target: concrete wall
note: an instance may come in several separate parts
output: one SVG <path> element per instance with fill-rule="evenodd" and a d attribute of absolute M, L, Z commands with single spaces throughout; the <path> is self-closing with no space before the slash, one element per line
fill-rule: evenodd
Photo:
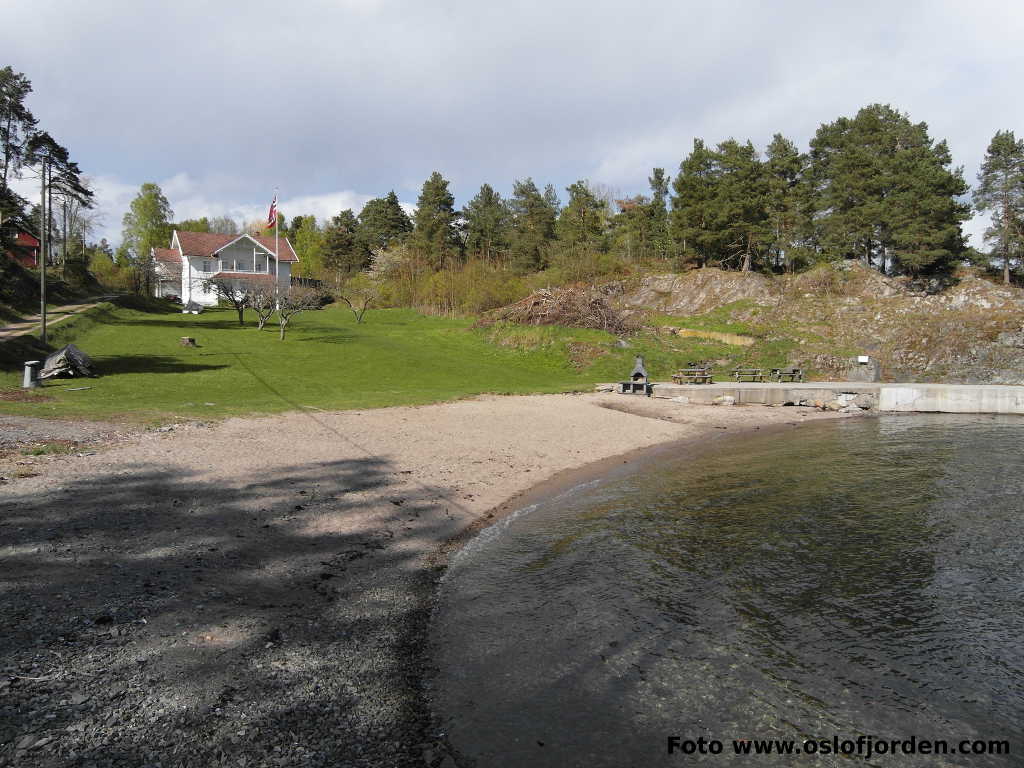
<path fill-rule="evenodd" d="M 1024 414 L 1024 387 L 991 385 L 894 384 L 881 386 L 879 408 L 883 411 L 910 412 L 976 413 Z"/>
<path fill-rule="evenodd" d="M 850 382 L 813 382 L 789 384 L 767 383 L 731 383 L 724 382 L 707 385 L 681 385 L 660 383 L 653 386 L 654 396 L 695 403 L 714 403 L 718 397 L 731 397 L 737 403 L 778 404 L 808 402 L 853 401 L 858 394 L 867 397 L 857 401 L 858 406 L 893 412 L 986 413 L 999 414 L 1024 414 L 1024 386 L 924 384 L 911 383 L 881 384 Z"/>

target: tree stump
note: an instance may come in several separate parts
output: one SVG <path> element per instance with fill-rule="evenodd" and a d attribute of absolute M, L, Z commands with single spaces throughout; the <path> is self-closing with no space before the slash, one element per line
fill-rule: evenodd
<path fill-rule="evenodd" d="M 194 337 L 180 337 L 180 345 L 184 347 L 196 347 L 198 346 Z"/>

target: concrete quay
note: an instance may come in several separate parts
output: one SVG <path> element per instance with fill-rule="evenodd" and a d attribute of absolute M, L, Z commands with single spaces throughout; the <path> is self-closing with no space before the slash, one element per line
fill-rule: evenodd
<path fill-rule="evenodd" d="M 710 404 L 720 397 L 731 396 L 736 403 L 778 405 L 848 400 L 846 396 L 867 395 L 874 402 L 873 409 L 892 412 L 982 413 L 991 414 L 1024 414 L 1024 386 L 902 383 L 823 382 L 782 383 L 717 382 L 712 384 L 687 384 L 653 383 L 652 396 L 662 398 L 686 398 L 688 402 Z"/>

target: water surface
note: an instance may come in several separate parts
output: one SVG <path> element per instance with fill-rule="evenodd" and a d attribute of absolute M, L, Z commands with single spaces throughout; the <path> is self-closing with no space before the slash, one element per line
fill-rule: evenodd
<path fill-rule="evenodd" d="M 1024 421 L 1014 417 L 914 416 L 836 422 L 725 440 L 562 495 L 486 532 L 456 557 L 446 579 L 434 625 L 433 646 L 439 669 L 435 698 L 455 748 L 477 766 L 581 766 L 730 765 L 852 765 L 850 759 L 816 756 L 735 758 L 732 739 L 908 738 L 1010 740 L 1010 756 L 882 757 L 856 761 L 866 765 L 1024 766 L 1024 477 L 1021 473 Z M 718 739 L 726 745 L 721 756 L 667 755 L 669 737 Z"/>

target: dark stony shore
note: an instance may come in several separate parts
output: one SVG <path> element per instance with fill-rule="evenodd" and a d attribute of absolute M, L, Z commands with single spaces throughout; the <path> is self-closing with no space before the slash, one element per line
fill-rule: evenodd
<path fill-rule="evenodd" d="M 197 502 L 179 497 L 158 477 L 142 477 L 109 486 L 10 499 L 3 519 L 4 548 L 29 561 L 74 561 L 74 573 L 44 565 L 45 578 L 4 593 L 2 608 L 8 629 L 0 638 L 0 766 L 415 766 L 452 764 L 438 735 L 432 732 L 421 685 L 424 639 L 437 570 L 392 551 L 389 530 L 343 543 L 301 536 L 304 513 L 319 502 L 295 487 L 293 504 L 250 514 L 232 513 L 229 499 L 206 501 L 202 508 L 220 511 L 212 516 L 195 507 L 170 519 L 170 512 Z M 242 570 L 266 556 L 261 545 L 273 536 L 275 551 L 289 538 L 292 551 L 275 570 L 277 584 L 247 585 Z M 151 525 L 146 549 L 160 551 L 155 557 L 138 556 L 137 542 L 126 544 L 141 516 Z M 104 496 L 105 508 L 88 503 L 90 493 Z"/>
<path fill-rule="evenodd" d="M 455 767 L 457 762 L 430 713 L 426 635 L 435 588 L 451 548 L 536 484 L 628 450 L 834 416 L 795 409 L 704 407 L 588 395 L 487 398 L 424 407 L 230 420 L 218 425 L 183 425 L 128 435 L 91 434 L 89 427 L 1 418 L 7 438 L 0 459 L 0 673 L 0 766 L 81 767 L 192 766 Z M 74 444 L 69 454 L 26 456 L 16 448 L 54 440 Z"/>

